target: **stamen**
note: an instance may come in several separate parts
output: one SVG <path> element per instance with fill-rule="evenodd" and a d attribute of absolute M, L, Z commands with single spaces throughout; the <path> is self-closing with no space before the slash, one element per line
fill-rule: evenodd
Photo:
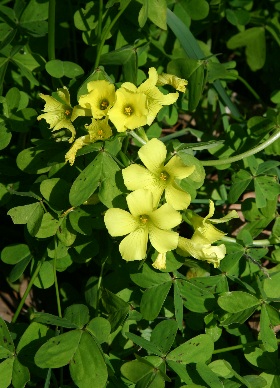
<path fill-rule="evenodd" d="M 65 110 L 65 115 L 67 116 L 71 114 L 70 110 Z"/>
<path fill-rule="evenodd" d="M 169 178 L 169 174 L 166 172 L 164 171 L 160 173 L 160 179 L 164 181 L 165 181 Z"/>
<path fill-rule="evenodd" d="M 129 116 L 133 113 L 133 109 L 129 106 L 124 108 L 124 113 Z"/>
<path fill-rule="evenodd" d="M 100 109 L 102 110 L 106 110 L 108 108 L 109 104 L 108 100 L 102 100 L 101 104 L 100 105 Z"/>
<path fill-rule="evenodd" d="M 146 224 L 148 220 L 148 216 L 146 215 L 140 215 L 139 219 L 140 217 L 140 222 L 144 224 Z"/>

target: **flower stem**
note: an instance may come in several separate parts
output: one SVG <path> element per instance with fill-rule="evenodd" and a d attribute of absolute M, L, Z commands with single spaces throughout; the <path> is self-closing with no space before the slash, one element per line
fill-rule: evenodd
<path fill-rule="evenodd" d="M 133 137 L 139 142 L 143 145 L 145 145 L 147 142 L 143 139 L 137 134 L 133 131 L 130 131 L 129 134 Z"/>
<path fill-rule="evenodd" d="M 121 8 L 115 17 L 110 24 L 108 24 L 103 33 L 100 39 L 100 44 L 99 44 L 96 58 L 94 66 L 94 68 L 97 68 L 99 66 L 101 54 L 106 40 L 108 35 L 108 34 L 113 27 L 116 23 L 129 4 L 131 2 L 129 1 L 128 1 L 123 8 Z"/>
<path fill-rule="evenodd" d="M 98 18 L 97 35 L 97 39 L 99 40 L 101 36 L 102 30 L 102 25 L 103 9 L 103 0 L 99 0 L 99 14 Z"/>
<path fill-rule="evenodd" d="M 280 131 L 278 127 L 277 129 L 266 141 L 250 150 L 238 155 L 228 158 L 224 159 L 216 160 L 201 161 L 202 165 L 205 166 L 212 166 L 223 165 L 238 161 L 255 154 L 259 152 L 267 147 L 275 141 L 280 138 Z"/>
<path fill-rule="evenodd" d="M 234 346 L 218 349 L 214 350 L 213 354 L 216 354 L 225 352 L 229 352 L 233 350 L 243 349 L 244 348 L 249 347 L 253 347 L 262 344 L 262 341 L 258 340 L 260 341 L 255 341 L 244 344 L 242 344 Z M 277 342 L 280 343 L 280 339 L 277 339 Z"/>
<path fill-rule="evenodd" d="M 54 243 L 55 247 L 54 256 L 53 266 L 54 276 L 54 280 L 56 296 L 58 312 L 58 315 L 61 319 L 62 315 L 61 306 L 59 294 L 59 290 L 57 278 L 56 264 L 57 260 L 57 239 L 55 235 L 54 239 Z"/>
<path fill-rule="evenodd" d="M 270 241 L 267 239 L 261 239 L 257 240 L 253 240 L 252 245 L 255 246 L 259 246 L 261 247 L 268 246 L 272 245 Z M 237 242 L 235 238 L 230 237 L 226 236 L 225 236 L 220 239 L 220 240 L 226 242 L 231 242 L 235 243 Z"/>
<path fill-rule="evenodd" d="M 45 258 L 44 258 L 38 262 L 35 270 L 33 273 L 28 285 L 20 302 L 12 319 L 12 323 L 16 323 L 18 317 L 24 304 L 27 297 L 37 277 Z"/>
<path fill-rule="evenodd" d="M 56 1 L 54 0 L 49 0 L 49 5 L 48 14 L 49 12 L 48 19 L 48 57 L 49 61 L 55 59 L 55 13 Z"/>

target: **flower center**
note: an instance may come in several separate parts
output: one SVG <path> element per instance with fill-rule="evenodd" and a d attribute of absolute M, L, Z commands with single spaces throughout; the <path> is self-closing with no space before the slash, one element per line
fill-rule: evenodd
<path fill-rule="evenodd" d="M 140 218 L 140 222 L 144 225 L 148 222 L 149 217 L 148 216 L 144 214 L 145 215 L 140 215 L 139 220 Z"/>
<path fill-rule="evenodd" d="M 166 171 L 162 171 L 160 174 L 160 179 L 163 181 L 167 181 L 168 177 L 169 179 L 169 175 Z"/>
<path fill-rule="evenodd" d="M 68 116 L 71 114 L 71 111 L 67 109 L 66 111 L 65 109 L 65 115 Z"/>
<path fill-rule="evenodd" d="M 101 129 L 99 129 L 98 132 L 97 132 L 99 137 L 103 137 L 104 133 L 103 135 L 103 130 Z"/>
<path fill-rule="evenodd" d="M 128 116 L 130 116 L 133 112 L 133 111 L 132 107 L 128 106 L 124 108 L 124 114 Z"/>
<path fill-rule="evenodd" d="M 100 108 L 101 110 L 105 110 L 107 109 L 109 105 L 109 101 L 105 99 L 103 100 L 102 100 L 100 104 Z"/>

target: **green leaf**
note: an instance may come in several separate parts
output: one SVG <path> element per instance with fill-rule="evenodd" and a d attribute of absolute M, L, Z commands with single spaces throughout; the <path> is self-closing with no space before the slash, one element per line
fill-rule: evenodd
<path fill-rule="evenodd" d="M 88 307 L 82 304 L 76 304 L 68 307 L 65 311 L 64 318 L 71 322 L 81 329 L 88 323 L 90 318 L 89 313 Z"/>
<path fill-rule="evenodd" d="M 252 178 L 251 174 L 244 170 L 240 170 L 233 178 L 233 182 L 230 189 L 228 196 L 230 204 L 231 203 L 235 203 L 246 189 L 249 185 L 252 179 Z"/>
<path fill-rule="evenodd" d="M 111 325 L 113 332 L 118 326 L 122 325 L 129 311 L 129 304 L 125 302 L 125 301 L 106 289 L 103 289 L 102 294 L 102 302 L 105 308 L 109 314 L 109 321 Z"/>
<path fill-rule="evenodd" d="M 250 20 L 250 14 L 247 10 L 241 9 L 233 9 L 235 10 L 230 9 L 226 9 L 226 17 L 227 19 L 231 24 L 236 26 L 241 25 L 247 25 Z"/>
<path fill-rule="evenodd" d="M 121 366 L 121 371 L 122 375 L 126 377 L 126 378 L 135 383 L 136 383 L 140 380 L 145 376 L 153 371 L 154 367 L 153 365 L 149 365 L 148 363 L 144 363 L 137 360 L 133 360 L 125 363 Z"/>
<path fill-rule="evenodd" d="M 58 326 L 71 329 L 76 329 L 77 325 L 74 323 L 65 318 L 61 318 L 51 314 L 47 313 L 42 313 L 36 312 L 32 314 L 32 319 L 34 322 L 38 322 L 47 325 L 51 325 Z"/>
<path fill-rule="evenodd" d="M 222 317 L 220 321 L 220 325 L 224 326 L 228 326 L 232 324 L 242 324 L 253 314 L 256 309 L 256 307 L 251 307 L 236 313 L 227 313 L 223 316 Z"/>
<path fill-rule="evenodd" d="M 159 347 L 155 344 L 150 341 L 147 340 L 132 333 L 126 332 L 128 333 L 125 333 L 128 338 L 137 345 L 143 348 L 149 352 L 155 354 L 159 356 L 163 356 L 164 355 Z"/>
<path fill-rule="evenodd" d="M 14 354 L 15 350 L 12 338 L 10 333 L 4 320 L 0 317 L 0 357 L 3 358 L 10 357 Z"/>
<path fill-rule="evenodd" d="M 0 364 L 0 373 L 1 379 L 0 384 L 0 388 L 8 388 L 10 385 L 12 379 L 13 367 L 14 362 L 14 358 L 8 358 Z"/>
<path fill-rule="evenodd" d="M 91 235 L 92 233 L 92 226 L 90 221 L 91 219 L 91 215 L 83 209 L 79 208 L 75 208 L 69 215 L 69 220 L 73 229 L 77 232 L 84 235 Z"/>
<path fill-rule="evenodd" d="M 30 0 L 27 4 L 21 15 L 20 20 L 20 27 L 24 30 L 31 35 L 35 36 L 43 36 L 47 34 L 48 30 L 47 18 L 48 18 L 48 3 L 42 3 L 36 0 Z"/>
<path fill-rule="evenodd" d="M 165 283 L 171 280 L 171 278 L 169 274 L 159 272 L 153 269 L 145 263 L 144 263 L 141 269 L 141 272 L 138 272 L 130 275 L 131 280 L 136 284 L 141 287 L 145 288 L 149 288 L 158 285 Z"/>
<path fill-rule="evenodd" d="M 59 368 L 68 364 L 73 357 L 76 352 L 82 337 L 83 333 L 81 330 L 73 330 L 66 333 L 57 336 L 50 339 L 43 345 L 40 348 L 37 352 L 34 359 L 35 360 L 35 364 L 41 368 Z"/>
<path fill-rule="evenodd" d="M 45 213 L 43 216 L 41 224 L 39 229 L 35 236 L 38 238 L 47 238 L 55 235 L 59 227 L 62 222 L 62 219 L 57 219 L 49 213 Z"/>
<path fill-rule="evenodd" d="M 171 280 L 167 282 L 150 288 L 145 291 L 142 297 L 140 305 L 140 311 L 144 319 L 149 320 L 154 320 L 158 315 L 161 309 L 171 287 L 172 283 Z"/>
<path fill-rule="evenodd" d="M 19 279 L 27 267 L 32 258 L 31 256 L 25 258 L 15 265 L 11 271 L 8 278 L 9 278 L 9 281 L 13 283 Z"/>
<path fill-rule="evenodd" d="M 201 98 L 204 86 L 204 82 L 205 72 L 203 63 L 201 63 L 201 64 L 192 74 L 189 78 L 188 81 L 188 95 L 189 99 L 188 110 L 190 111 L 194 111 L 197 107 Z"/>
<path fill-rule="evenodd" d="M 89 333 L 95 337 L 99 344 L 101 344 L 108 341 L 109 336 L 111 331 L 111 326 L 109 321 L 102 317 L 97 317 L 93 319 L 87 324 L 86 329 Z"/>
<path fill-rule="evenodd" d="M 34 285 L 39 288 L 46 289 L 50 287 L 54 284 L 54 271 L 52 262 L 48 261 L 44 261 L 40 269 L 37 277 L 34 282 Z"/>
<path fill-rule="evenodd" d="M 250 308 L 258 306 L 260 302 L 256 297 L 248 293 L 246 293 L 242 291 L 235 291 L 231 292 L 228 292 L 222 295 L 218 298 L 218 303 L 221 308 L 226 311 L 232 313 L 237 313 Z"/>
<path fill-rule="evenodd" d="M 166 0 L 142 0 L 143 4 L 143 6 L 141 10 L 140 11 L 138 21 L 141 28 L 145 25 L 147 18 L 147 17 L 156 25 L 162 29 L 165 30 L 167 29 L 166 22 L 166 13 L 167 9 Z"/>
<path fill-rule="evenodd" d="M 264 291 L 268 298 L 277 299 L 275 300 L 280 300 L 280 271 L 270 273 L 270 278 L 264 278 L 263 283 L 263 287 Z"/>
<path fill-rule="evenodd" d="M 265 27 L 252 27 L 231 37 L 226 44 L 229 49 L 235 49 L 241 47 L 246 46 L 245 52 L 248 65 L 249 65 L 252 71 L 255 71 L 260 69 L 264 66 L 266 58 L 266 50 Z"/>
<path fill-rule="evenodd" d="M 36 202 L 31 204 L 22 206 L 18 206 L 13 208 L 9 210 L 7 214 L 10 215 L 14 224 L 26 224 L 31 217 L 32 217 L 33 213 L 37 214 L 38 207 L 39 208 L 41 208 L 41 204 L 40 202 Z"/>
<path fill-rule="evenodd" d="M 231 273 L 229 274 L 235 273 L 236 269 L 238 270 L 238 264 L 241 258 L 244 254 L 245 250 L 243 246 L 237 243 L 223 242 L 226 247 L 226 253 L 227 251 L 225 258 L 221 261 L 220 266 L 221 271 L 225 273 Z"/>
<path fill-rule="evenodd" d="M 69 183 L 63 179 L 59 178 L 52 178 L 50 179 L 46 179 L 41 182 L 40 187 L 40 191 L 43 196 L 49 203 L 52 208 L 56 210 L 61 210 L 68 209 L 70 206 L 68 199 L 70 188 L 71 187 Z"/>
<path fill-rule="evenodd" d="M 201 313 L 207 312 L 215 307 L 215 298 L 213 294 L 205 289 L 199 287 L 193 284 L 186 280 L 187 281 L 180 280 L 176 280 L 176 284 L 177 284 L 180 292 L 183 303 L 190 311 Z"/>
<path fill-rule="evenodd" d="M 209 360 L 213 353 L 214 349 L 214 344 L 210 336 L 206 334 L 201 334 L 187 341 L 169 353 L 166 357 L 167 361 L 175 361 L 179 363 L 185 364 L 194 363 L 204 363 Z"/>
<path fill-rule="evenodd" d="M 1 123 L 0 124 L 0 150 L 4 149 L 5 148 L 9 145 L 10 142 L 12 137 L 12 133 L 11 133 L 10 129 L 7 128 L 3 122 Z"/>
<path fill-rule="evenodd" d="M 168 351 L 169 351 L 175 339 L 177 332 L 178 326 L 175 320 L 165 320 L 156 325 L 152 332 L 151 336 L 150 341 L 158 347 L 165 356 Z"/>
<path fill-rule="evenodd" d="M 32 147 L 24 150 L 19 153 L 16 160 L 17 165 L 19 169 L 27 173 L 32 174 L 41 174 L 49 171 L 51 167 L 48 164 L 50 157 L 50 150 L 46 149 L 40 149 L 36 147 Z M 56 152 L 54 145 L 52 152 Z"/>
<path fill-rule="evenodd" d="M 78 30 L 85 31 L 90 31 L 94 30 L 98 22 L 97 18 L 98 12 L 98 5 L 95 1 L 90 1 L 85 3 L 85 8 L 78 7 L 80 8 L 75 12 L 74 17 L 74 22 L 75 26 Z"/>
<path fill-rule="evenodd" d="M 107 368 L 105 363 L 103 354 L 99 347 L 96 343 L 91 335 L 84 331 L 80 340 L 79 345 L 70 363 L 70 373 L 73 380 L 76 385 L 80 388 L 88 388 L 90 387 L 103 388 L 105 387 L 108 375 Z"/>
<path fill-rule="evenodd" d="M 175 282 L 173 283 L 174 287 L 174 302 L 175 316 L 178 326 L 179 330 L 183 331 L 183 302 L 177 282 Z"/>
<path fill-rule="evenodd" d="M 278 343 L 268 314 L 267 307 L 264 303 L 261 307 L 260 328 L 260 338 L 262 341 L 264 348 L 267 352 L 273 352 L 277 350 L 278 348 Z"/>
<path fill-rule="evenodd" d="M 8 246 L 7 246 L 2 250 L 1 255 L 1 259 L 4 263 L 9 264 L 15 264 L 25 259 L 26 258 L 31 258 L 32 256 L 28 246 L 25 244 L 16 244 Z"/>
<path fill-rule="evenodd" d="M 266 206 L 267 202 L 267 200 L 272 200 L 276 197 L 277 197 L 280 192 L 280 185 L 276 182 L 274 177 L 264 176 L 259 176 L 254 179 L 254 183 L 256 194 L 256 203 L 257 207 L 261 208 Z"/>
<path fill-rule="evenodd" d="M 197 363 L 196 368 L 197 371 L 201 378 L 206 382 L 209 387 L 214 388 L 222 388 L 225 386 L 224 385 L 220 379 L 218 377 L 209 367 L 209 366 L 203 363 Z"/>
<path fill-rule="evenodd" d="M 65 76 L 69 78 L 76 78 L 83 75 L 84 73 L 83 69 L 77 64 L 72 62 L 66 61 L 56 60 L 52 60 L 46 63 L 46 70 L 52 77 L 57 78 L 61 78 Z"/>
<path fill-rule="evenodd" d="M 209 5 L 206 0 L 186 0 L 181 2 L 182 7 L 187 11 L 187 12 L 190 16 L 192 20 L 200 20 L 204 19 L 208 16 L 209 10 Z"/>
<path fill-rule="evenodd" d="M 30 374 L 28 368 L 25 366 L 24 366 L 15 356 L 13 365 L 12 382 L 12 386 L 15 387 L 25 387 L 26 383 L 30 380 Z"/>

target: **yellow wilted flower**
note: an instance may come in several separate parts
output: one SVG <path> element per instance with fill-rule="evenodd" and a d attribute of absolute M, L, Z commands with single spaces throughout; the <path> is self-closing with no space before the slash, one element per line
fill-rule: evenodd
<path fill-rule="evenodd" d="M 211 219 L 214 213 L 214 203 L 210 199 L 209 214 L 204 218 L 196 214 L 188 215 L 189 220 L 194 228 L 194 233 L 191 239 L 180 237 L 178 244 L 177 253 L 185 257 L 191 256 L 199 260 L 202 260 L 213 264 L 216 269 L 219 266 L 220 262 L 224 257 L 226 253 L 226 248 L 224 244 L 217 246 L 212 246 L 211 244 L 218 241 L 226 234 L 215 227 L 212 223 L 221 223 L 226 222 L 233 218 L 238 218 L 238 213 L 234 210 L 230 212 L 225 216 L 219 219 Z"/>
<path fill-rule="evenodd" d="M 64 128 L 69 129 L 72 135 L 68 142 L 73 142 L 75 137 L 76 133 L 75 129 L 72 123 L 73 120 L 72 115 L 73 108 L 71 107 L 70 100 L 70 95 L 68 89 L 64 87 L 57 90 L 57 93 L 62 102 L 58 101 L 58 100 L 51 96 L 40 93 L 39 96 L 45 100 L 44 113 L 38 116 L 37 120 L 45 119 L 49 125 L 53 132 Z"/>
<path fill-rule="evenodd" d="M 65 161 L 70 163 L 71 166 L 74 163 L 77 151 L 85 145 L 101 140 L 105 140 L 112 136 L 112 132 L 111 128 L 108 123 L 108 117 L 102 120 L 98 120 L 92 119 L 92 123 L 88 125 L 85 125 L 85 127 L 89 133 L 88 135 L 82 136 L 77 139 L 72 146 L 65 156 Z"/>
<path fill-rule="evenodd" d="M 79 105 L 83 108 L 90 109 L 93 117 L 96 119 L 100 119 L 107 115 L 108 111 L 113 105 L 115 101 L 115 89 L 114 85 L 109 82 L 105 80 L 98 80 L 94 81 L 90 81 L 87 85 L 88 94 L 80 96 L 79 101 Z"/>
<path fill-rule="evenodd" d="M 194 166 L 186 166 L 178 156 L 173 156 L 165 166 L 164 163 L 167 153 L 166 146 L 159 140 L 154 138 L 145 144 L 138 152 L 140 158 L 146 168 L 137 164 L 134 164 L 122 170 L 125 185 L 130 190 L 135 190 L 140 188 L 149 189 L 153 194 L 155 208 L 157 206 L 164 191 L 165 193 L 165 198 L 167 203 L 177 210 L 181 210 L 188 207 L 191 199 L 189 193 L 185 192 L 177 185 L 176 180 L 180 180 L 185 178 L 192 174 L 195 168 Z"/>
<path fill-rule="evenodd" d="M 160 86 L 166 85 L 170 85 L 180 92 L 184 92 L 186 91 L 186 87 L 188 83 L 188 81 L 184 79 L 178 77 L 174 75 L 165 73 L 160 74 L 158 77 L 157 85 Z"/>
<path fill-rule="evenodd" d="M 147 124 L 151 125 L 156 116 L 160 110 L 165 105 L 170 105 L 176 102 L 179 96 L 178 92 L 174 93 L 163 94 L 156 86 L 158 79 L 158 74 L 155 68 L 153 67 L 149 69 L 149 78 L 145 81 L 137 88 L 134 84 L 128 82 L 122 83 L 122 88 L 123 88 L 133 93 L 142 93 L 146 95 L 147 99 L 147 107 L 148 111 L 147 120 Z"/>
<path fill-rule="evenodd" d="M 104 221 L 110 235 L 114 237 L 127 235 L 121 242 L 119 248 L 122 258 L 127 261 L 140 260 L 144 259 L 146 255 L 147 245 L 149 239 L 153 247 L 160 253 L 164 253 L 177 247 L 179 234 L 170 230 L 181 222 L 181 215 L 168 204 L 166 204 L 155 210 L 153 204 L 153 196 L 151 192 L 142 188 L 131 193 L 127 197 L 127 203 L 130 212 L 116 208 L 111 208 L 106 211 Z"/>
<path fill-rule="evenodd" d="M 147 98 L 145 94 L 141 93 L 136 93 L 128 91 L 122 87 L 116 91 L 116 101 L 113 107 L 109 110 L 108 115 L 109 118 L 115 126 L 118 132 L 123 132 L 129 129 L 131 130 L 144 125 L 147 123 L 147 117 L 148 111 L 146 107 L 147 103 Z"/>
<path fill-rule="evenodd" d="M 166 269 L 166 252 L 162 253 L 160 253 L 158 254 L 156 259 L 153 263 L 152 266 L 157 269 L 162 270 L 162 269 Z"/>

